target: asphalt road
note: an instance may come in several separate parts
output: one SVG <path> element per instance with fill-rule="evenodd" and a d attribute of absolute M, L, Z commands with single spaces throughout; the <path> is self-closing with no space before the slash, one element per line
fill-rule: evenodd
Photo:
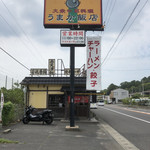
<path fill-rule="evenodd" d="M 141 150 L 150 150 L 150 110 L 139 109 L 133 108 L 122 107 L 118 105 L 107 105 L 103 106 L 99 106 L 98 109 L 94 109 L 92 110 L 96 115 L 99 118 L 103 120 L 127 139 L 132 143 L 138 148 Z"/>
<path fill-rule="evenodd" d="M 0 143 L 0 150 L 123 150 L 123 149 L 120 144 L 117 143 L 106 131 L 103 127 L 102 125 L 97 122 L 87 120 L 76 122 L 76 126 L 77 124 L 79 126 L 79 130 L 66 130 L 65 127 L 69 125 L 69 121 L 55 121 L 50 125 L 44 125 L 40 122 L 29 122 L 31 123 L 25 125 L 21 122 L 10 126 L 11 132 L 7 133 L 3 133 L 4 128 L 0 129 L 0 138 L 2 138 L 14 141 L 18 141 L 20 143 L 16 144 Z"/>

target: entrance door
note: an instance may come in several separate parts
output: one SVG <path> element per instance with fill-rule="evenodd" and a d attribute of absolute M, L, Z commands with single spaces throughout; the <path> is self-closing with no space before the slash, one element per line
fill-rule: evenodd
<path fill-rule="evenodd" d="M 65 110 L 64 103 L 65 102 L 64 99 L 64 95 L 49 95 L 48 104 L 48 108 L 52 110 L 53 110 L 54 116 L 56 118 L 62 118 L 60 117 L 64 118 L 65 114 Z"/>
<path fill-rule="evenodd" d="M 48 104 L 48 108 L 55 107 L 59 107 L 63 106 L 63 100 L 64 102 L 63 98 L 64 99 L 63 95 L 49 95 Z"/>

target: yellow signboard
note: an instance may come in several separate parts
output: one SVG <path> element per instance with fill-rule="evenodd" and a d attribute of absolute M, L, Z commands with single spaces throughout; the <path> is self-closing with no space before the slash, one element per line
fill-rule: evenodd
<path fill-rule="evenodd" d="M 82 29 L 92 30 L 98 28 L 98 29 L 102 28 L 102 0 L 59 0 L 45 0 L 44 17 L 44 24 L 45 28 L 67 28 Z"/>

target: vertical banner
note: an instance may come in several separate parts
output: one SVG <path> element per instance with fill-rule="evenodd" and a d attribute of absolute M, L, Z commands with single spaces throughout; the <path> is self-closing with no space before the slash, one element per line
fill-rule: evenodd
<path fill-rule="evenodd" d="M 0 114 L 0 122 L 2 122 L 2 113 L 4 102 L 4 96 L 2 92 L 1 93 L 1 101 Z"/>
<path fill-rule="evenodd" d="M 86 86 L 86 90 L 100 90 L 101 88 L 101 37 L 99 36 L 90 36 L 92 37 L 87 37 L 87 71 Z"/>

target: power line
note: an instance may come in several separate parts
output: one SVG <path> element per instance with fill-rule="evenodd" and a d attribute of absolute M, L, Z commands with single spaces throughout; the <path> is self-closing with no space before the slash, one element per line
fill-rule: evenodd
<path fill-rule="evenodd" d="M 2 4 L 4 5 L 8 12 L 11 16 L 17 25 L 23 33 L 28 40 L 31 44 L 34 49 L 37 49 L 34 45 L 31 40 L 28 36 L 24 30 L 18 22 L 14 16 L 6 5 L 3 1 L 4 0 L 1 0 Z M 0 15 L 1 17 L 7 24 L 12 30 L 17 36 L 17 34 L 16 32 L 11 26 L 5 19 L 2 15 Z M 25 46 L 27 46 L 27 48 L 29 48 L 25 43 L 25 42 L 20 39 Z M 29 51 L 33 53 L 31 49 L 30 48 L 31 51 Z M 34 56 L 36 55 L 34 54 L 33 54 Z M 42 61 L 41 61 L 42 63 L 44 62 Z M 42 55 L 37 55 L 40 56 Z M 41 58 L 42 58 L 42 57 L 41 56 Z M 44 61 L 44 58 L 43 59 Z"/>
<path fill-rule="evenodd" d="M 105 19 L 106 17 L 107 11 L 109 4 L 110 1 L 108 0 L 106 6 L 104 16 Z"/>
<path fill-rule="evenodd" d="M 126 31 L 120 40 L 117 44 L 115 48 L 117 48 L 117 47 L 121 42 L 131 27 L 135 21 L 142 11 L 148 2 L 148 0 L 147 0 L 142 7 L 138 13 L 135 17 Z M 112 51 L 111 56 L 110 54 L 109 59 L 112 55 L 114 51 Z"/>
<path fill-rule="evenodd" d="M 18 37 L 18 34 L 12 27 L 0 13 L 0 16 L 9 27 Z M 20 38 L 18 39 L 23 43 L 25 47 L 27 47 L 28 50 L 29 48 L 25 42 Z M 31 52 L 30 50 L 29 52 Z M 34 55 L 34 54 L 33 53 L 33 55 Z"/>
<path fill-rule="evenodd" d="M 107 58 L 110 52 L 111 52 L 115 45 L 122 33 L 129 21 L 137 7 L 140 1 L 141 0 L 139 0 L 132 11 L 124 25 L 120 32 L 115 41 L 108 52 L 102 63 L 102 65 L 103 65 Z"/>
<path fill-rule="evenodd" d="M 114 2 L 111 0 L 111 1 L 108 13 L 105 20 L 105 26 L 107 24 L 108 26 L 109 21 L 114 9 L 116 2 L 116 0 L 114 0 Z M 111 6 L 112 6 L 112 7 L 111 8 Z"/>
<path fill-rule="evenodd" d="M 116 0 L 114 0 L 114 3 L 110 12 L 109 17 L 108 15 L 108 19 L 109 20 L 105 21 L 105 26 L 107 23 L 107 27 L 110 20 L 112 14 L 116 3 Z"/>
<path fill-rule="evenodd" d="M 8 67 L 2 67 L 4 66 L 0 65 L 0 73 L 2 73 L 9 76 L 17 79 L 18 78 L 23 78 L 24 76 L 22 72 L 22 71 L 19 70 L 21 69 L 18 70 L 19 72 L 18 71 L 16 75 L 14 71 L 11 71 L 6 68 Z"/>
<path fill-rule="evenodd" d="M 107 12 L 105 16 L 105 21 L 106 21 L 109 15 L 110 9 L 112 5 L 113 0 L 112 0 L 108 2 L 106 7 L 107 7 L 106 13 Z"/>
<path fill-rule="evenodd" d="M 0 66 L 0 73 L 2 73 L 6 75 L 6 74 L 10 76 L 16 76 L 13 74 L 11 74 L 13 73 L 7 70 L 5 70 L 7 69 Z"/>
<path fill-rule="evenodd" d="M 113 71 L 150 71 L 150 69 L 130 69 L 124 70 L 126 69 L 119 69 L 121 70 L 117 69 L 119 70 L 115 69 L 103 69 L 103 71 L 110 71 L 108 72 Z"/>
<path fill-rule="evenodd" d="M 4 49 L 0 47 L 1 50 L 10 57 L 14 60 L 19 64 L 29 71 L 31 70 L 23 64 L 10 54 L 5 50 Z"/>

